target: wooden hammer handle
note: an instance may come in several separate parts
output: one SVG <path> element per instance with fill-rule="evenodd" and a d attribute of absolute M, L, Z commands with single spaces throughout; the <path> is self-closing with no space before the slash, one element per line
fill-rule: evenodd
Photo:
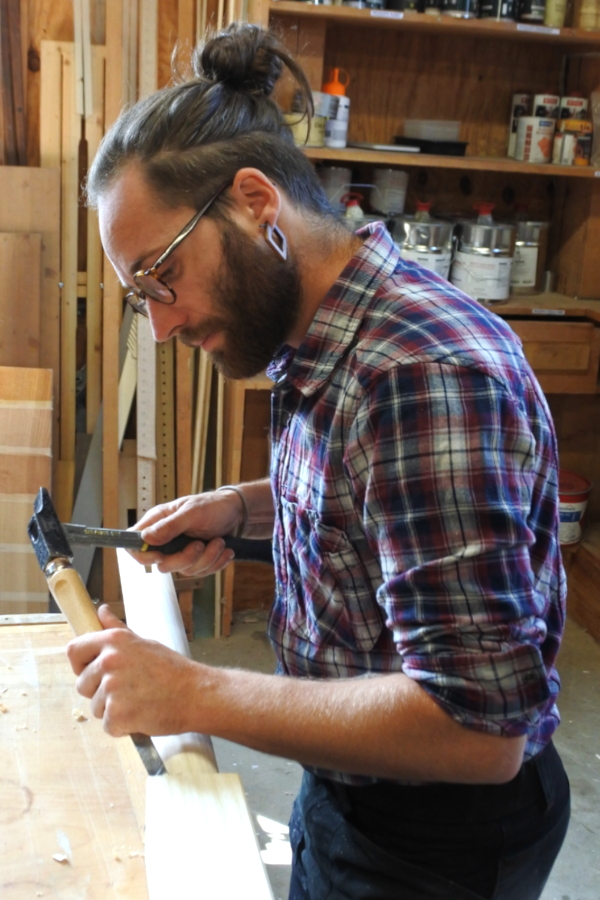
<path fill-rule="evenodd" d="M 96 609 L 84 584 L 77 570 L 71 567 L 66 567 L 56 571 L 47 578 L 49 588 L 61 611 L 66 617 L 76 636 L 80 636 L 90 632 L 103 630 Z"/>

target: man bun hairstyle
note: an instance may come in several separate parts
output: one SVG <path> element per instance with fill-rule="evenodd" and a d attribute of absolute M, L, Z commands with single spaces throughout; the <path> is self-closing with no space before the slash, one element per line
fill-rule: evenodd
<path fill-rule="evenodd" d="M 100 197 L 127 164 L 136 160 L 153 189 L 165 205 L 172 208 L 184 205 L 199 209 L 218 191 L 232 182 L 238 170 L 247 166 L 257 168 L 281 187 L 296 205 L 314 213 L 334 215 L 313 169 L 300 148 L 296 147 L 281 110 L 272 97 L 273 88 L 286 67 L 298 83 L 306 117 L 310 118 L 313 111 L 312 94 L 306 76 L 276 35 L 256 25 L 234 23 L 221 32 L 213 35 L 193 51 L 190 76 L 143 99 L 125 110 L 104 137 L 89 172 L 86 187 L 88 205 L 96 207 Z M 225 214 L 228 199 L 224 193 L 208 212 L 216 219 Z"/>

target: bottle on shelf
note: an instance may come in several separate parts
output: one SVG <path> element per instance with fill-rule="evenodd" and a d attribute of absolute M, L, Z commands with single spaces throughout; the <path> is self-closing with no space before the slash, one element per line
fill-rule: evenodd
<path fill-rule="evenodd" d="M 346 95 L 346 89 L 350 81 L 349 74 L 340 68 L 333 68 L 330 73 L 329 79 L 322 87 L 322 92 L 335 98 L 335 102 L 329 112 L 329 117 L 326 121 L 324 143 L 325 147 L 336 149 L 342 149 L 346 147 L 350 104 L 350 100 Z M 340 72 L 346 77 L 345 81 L 340 81 Z"/>

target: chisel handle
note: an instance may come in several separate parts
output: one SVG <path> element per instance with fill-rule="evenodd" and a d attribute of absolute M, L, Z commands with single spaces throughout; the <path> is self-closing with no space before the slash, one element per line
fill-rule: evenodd
<path fill-rule="evenodd" d="M 77 570 L 70 566 L 66 566 L 58 569 L 47 577 L 48 585 L 50 590 L 60 609 L 67 619 L 76 636 L 80 636 L 90 632 L 104 630 L 99 620 L 96 609 L 84 584 Z"/>
<path fill-rule="evenodd" d="M 236 561 L 249 561 L 273 564 L 272 543 L 270 539 L 257 540 L 238 538 L 228 535 L 223 537 L 226 548 L 234 550 Z M 199 539 L 183 534 L 162 545 L 149 545 L 146 550 L 160 552 L 166 555 L 170 555 L 182 551 L 189 543 Z"/>

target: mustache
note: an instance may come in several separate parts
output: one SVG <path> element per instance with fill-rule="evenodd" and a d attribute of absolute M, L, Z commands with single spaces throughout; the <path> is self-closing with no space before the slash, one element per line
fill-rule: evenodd
<path fill-rule="evenodd" d="M 194 346 L 204 341 L 212 334 L 218 331 L 226 331 L 229 327 L 229 323 L 224 319 L 217 317 L 212 317 L 195 326 L 189 326 L 181 330 L 178 335 L 179 340 L 183 343 L 189 346 Z"/>

